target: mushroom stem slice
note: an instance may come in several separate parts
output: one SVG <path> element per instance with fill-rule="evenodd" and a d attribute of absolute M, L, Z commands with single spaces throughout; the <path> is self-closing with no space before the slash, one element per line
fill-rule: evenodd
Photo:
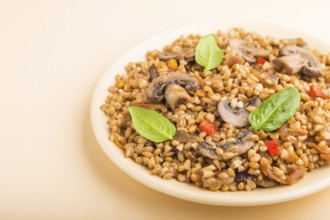
<path fill-rule="evenodd" d="M 184 88 L 179 85 L 175 84 L 171 84 L 167 86 L 165 92 L 165 98 L 167 103 L 168 103 L 172 110 L 176 110 L 174 109 L 181 104 L 187 103 L 191 100 L 190 96 Z"/>
<path fill-rule="evenodd" d="M 158 77 L 159 75 L 157 68 L 153 63 L 148 69 L 149 79 L 150 82 L 154 79 Z"/>
<path fill-rule="evenodd" d="M 277 58 L 272 61 L 272 62 L 277 70 L 280 71 L 284 70 L 285 72 L 286 73 L 291 75 L 296 73 L 302 70 L 303 67 L 307 64 L 306 60 L 300 57 L 300 56 L 296 54 L 292 54 L 290 55 L 289 55 Z"/>
<path fill-rule="evenodd" d="M 289 74 L 294 74 L 301 71 L 303 74 L 314 77 L 317 77 L 321 75 L 321 66 L 318 61 L 314 54 L 307 48 L 304 48 L 293 45 L 289 45 L 281 48 L 279 53 L 280 57 L 272 61 L 276 68 L 283 69 Z"/>

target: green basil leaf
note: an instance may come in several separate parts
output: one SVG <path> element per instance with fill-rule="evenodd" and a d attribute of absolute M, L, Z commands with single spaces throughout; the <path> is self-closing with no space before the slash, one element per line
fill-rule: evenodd
<path fill-rule="evenodd" d="M 261 130 L 268 132 L 273 131 L 279 128 L 284 124 L 290 119 L 292 118 L 300 106 L 300 94 L 294 87 L 289 87 L 271 96 L 264 101 L 262 103 L 260 106 L 250 113 L 249 117 L 249 121 L 253 128 L 254 132 Z"/>
<path fill-rule="evenodd" d="M 175 126 L 165 117 L 156 111 L 144 108 L 134 106 L 130 106 L 128 109 L 133 121 L 133 126 L 138 133 L 149 140 L 156 142 L 162 142 L 166 140 L 172 140 L 172 139 L 176 132 Z"/>
<path fill-rule="evenodd" d="M 214 34 L 210 34 L 201 38 L 198 43 L 196 47 L 195 54 L 195 58 L 197 63 L 205 68 L 204 73 L 220 65 L 223 59 L 224 53 L 222 49 L 218 47 L 217 40 L 216 42 L 216 37 Z"/>

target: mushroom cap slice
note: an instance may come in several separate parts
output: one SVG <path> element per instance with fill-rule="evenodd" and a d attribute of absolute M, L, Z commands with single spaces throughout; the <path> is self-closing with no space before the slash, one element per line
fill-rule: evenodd
<path fill-rule="evenodd" d="M 245 108 L 237 109 L 235 110 L 231 108 L 229 104 L 229 100 L 224 100 L 218 103 L 218 111 L 222 119 L 226 122 L 236 127 L 245 127 L 249 122 L 248 123 L 249 112 L 244 109 Z"/>
<path fill-rule="evenodd" d="M 149 86 L 147 90 L 147 96 L 150 102 L 155 103 L 159 103 L 164 97 L 164 91 L 167 86 L 171 84 L 177 84 L 183 87 L 188 91 L 193 91 L 200 87 L 199 82 L 194 76 L 187 74 L 183 74 L 176 72 L 172 72 L 174 73 L 170 73 L 162 75 L 153 80 Z"/>
<path fill-rule="evenodd" d="M 240 155 L 248 151 L 254 144 L 254 142 L 248 140 L 249 136 L 251 136 L 253 133 L 249 130 L 243 130 L 237 137 L 235 141 L 233 142 L 227 143 L 219 147 L 224 150 L 223 159 L 226 160 L 227 160 Z"/>
<path fill-rule="evenodd" d="M 261 103 L 261 101 L 259 97 L 255 96 L 246 104 L 245 104 L 244 108 L 238 109 L 232 109 L 229 104 L 229 100 L 222 100 L 218 105 L 218 111 L 222 120 L 226 122 L 227 123 L 231 124 L 236 127 L 244 127 L 248 125 L 249 124 L 248 119 L 250 112 L 248 112 L 245 108 L 245 107 L 250 106 L 258 107 Z"/>
<path fill-rule="evenodd" d="M 270 52 L 266 50 L 261 48 L 257 48 L 256 46 L 251 43 L 244 40 L 238 39 L 231 39 L 229 42 L 229 46 L 231 47 L 241 56 L 248 62 L 251 63 L 255 63 L 257 59 L 255 58 L 258 57 L 268 59 Z"/>
<path fill-rule="evenodd" d="M 204 141 L 199 143 L 199 152 L 204 156 L 211 159 L 218 160 L 222 160 L 222 157 L 218 156 L 215 149 L 216 147 L 216 143 L 208 141 Z"/>
<path fill-rule="evenodd" d="M 169 105 L 172 110 L 174 110 L 178 105 L 186 103 L 190 101 L 191 100 L 190 96 L 184 88 L 179 85 L 175 84 L 170 84 L 166 87 L 165 92 L 165 97 L 166 101 Z"/>
<path fill-rule="evenodd" d="M 219 147 L 223 150 L 223 154 L 224 155 L 220 156 L 216 153 L 216 143 L 213 142 L 205 141 L 199 143 L 199 151 L 202 155 L 211 159 L 218 160 L 227 160 L 240 155 L 247 152 L 254 144 L 254 142 L 253 141 L 249 141 L 248 138 L 252 133 L 251 131 L 247 130 L 243 130 L 237 137 L 237 139 L 233 142 L 228 143 L 221 146 Z"/>

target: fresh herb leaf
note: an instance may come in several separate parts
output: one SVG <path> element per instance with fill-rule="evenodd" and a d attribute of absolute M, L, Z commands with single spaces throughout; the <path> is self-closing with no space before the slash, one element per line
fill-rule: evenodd
<path fill-rule="evenodd" d="M 162 142 L 166 140 L 172 140 L 176 132 L 175 126 L 165 117 L 156 111 L 144 108 L 134 106 L 130 106 L 128 109 L 133 121 L 133 126 L 138 133 L 149 140 L 156 142 Z"/>
<path fill-rule="evenodd" d="M 297 90 L 293 87 L 289 87 L 271 96 L 264 101 L 262 103 L 260 106 L 250 113 L 249 117 L 249 121 L 253 128 L 254 132 L 261 130 L 268 132 L 273 131 L 279 128 L 294 116 L 295 112 L 299 109 L 300 105 L 300 96 Z"/>
<path fill-rule="evenodd" d="M 216 37 L 214 34 L 210 34 L 201 38 L 196 46 L 195 57 L 197 63 L 205 68 L 204 73 L 220 65 L 223 59 L 224 53 L 222 49 L 218 47 L 217 40 L 216 42 Z"/>

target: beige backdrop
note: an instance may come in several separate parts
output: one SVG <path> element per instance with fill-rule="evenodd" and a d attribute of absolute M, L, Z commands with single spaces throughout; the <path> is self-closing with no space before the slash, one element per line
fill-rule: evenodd
<path fill-rule="evenodd" d="M 89 117 L 89 105 L 92 92 L 99 78 L 115 58 L 136 43 L 155 33 L 171 28 L 199 21 L 244 20 L 290 26 L 310 33 L 330 42 L 330 29 L 328 25 L 330 18 L 330 1 L 272 1 L 266 0 L 232 1 L 195 1 L 191 0 L 141 1 L 108 0 L 100 1 L 69 0 L 37 1 L 0 0 L 0 171 L 0 219 L 168 219 L 329 219 L 330 188 L 308 197 L 287 203 L 258 207 L 218 207 L 193 203 L 174 198 L 152 190 L 137 182 L 118 169 L 102 152 L 92 133 Z"/>

